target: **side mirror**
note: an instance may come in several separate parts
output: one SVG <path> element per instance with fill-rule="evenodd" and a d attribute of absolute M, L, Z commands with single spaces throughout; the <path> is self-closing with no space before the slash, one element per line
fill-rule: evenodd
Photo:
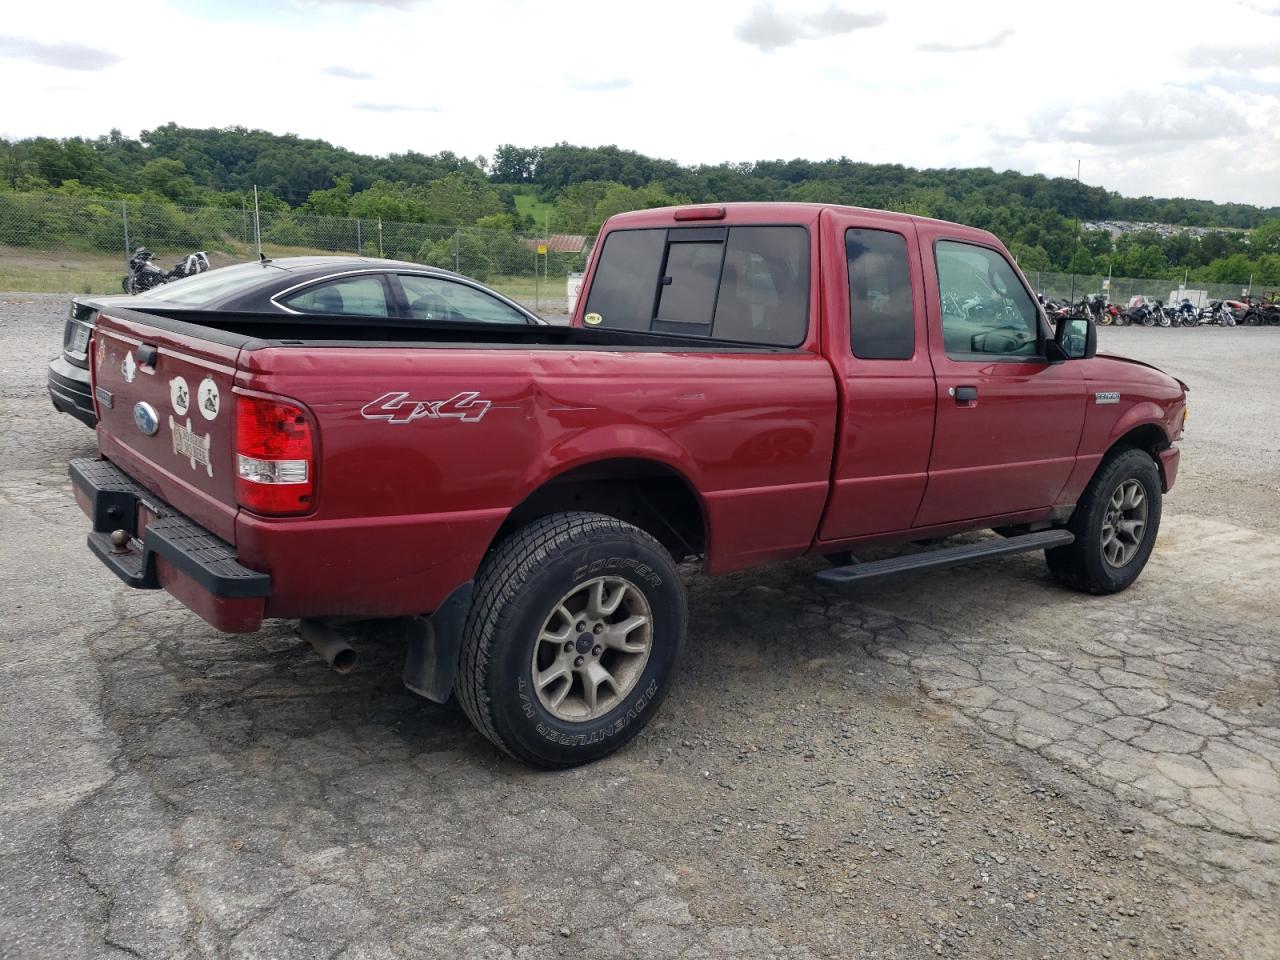
<path fill-rule="evenodd" d="M 1097 351 L 1097 326 L 1091 315 L 1087 317 L 1064 317 L 1058 320 L 1054 340 L 1047 344 L 1047 356 L 1051 363 L 1059 362 L 1070 359 L 1086 359 L 1094 357 Z"/>

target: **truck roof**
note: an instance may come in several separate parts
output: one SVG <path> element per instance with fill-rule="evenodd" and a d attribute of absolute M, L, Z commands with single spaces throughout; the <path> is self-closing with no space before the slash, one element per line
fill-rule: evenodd
<path fill-rule="evenodd" d="M 676 222 L 677 211 L 705 208 L 724 208 L 727 219 L 737 223 L 809 223 L 815 221 L 823 209 L 851 213 L 875 213 L 877 218 L 913 222 L 944 224 L 964 234 L 987 241 L 999 241 L 988 231 L 967 225 L 904 213 L 830 203 L 746 201 L 740 202 L 712 203 L 662 207 L 616 214 L 605 223 L 607 228 L 654 226 L 669 226 Z M 690 219 L 679 221 L 688 225 L 714 225 L 723 221 Z"/>

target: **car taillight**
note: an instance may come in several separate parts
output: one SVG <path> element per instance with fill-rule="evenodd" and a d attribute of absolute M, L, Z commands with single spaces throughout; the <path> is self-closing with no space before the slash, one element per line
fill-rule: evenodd
<path fill-rule="evenodd" d="M 238 395 L 236 406 L 236 494 L 240 505 L 256 513 L 282 515 L 305 513 L 313 508 L 314 488 L 314 447 L 310 421 L 301 407 L 280 399 Z"/>

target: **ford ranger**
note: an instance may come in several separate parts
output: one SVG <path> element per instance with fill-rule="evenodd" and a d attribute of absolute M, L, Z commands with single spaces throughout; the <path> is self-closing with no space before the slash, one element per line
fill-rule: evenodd
<path fill-rule="evenodd" d="M 532 326 L 393 316 L 371 322 L 317 312 L 262 313 L 114 305 L 98 316 L 90 351 L 100 457 L 70 464 L 75 495 L 93 522 L 87 545 L 126 584 L 167 591 L 221 631 L 254 631 L 264 618 L 301 618 L 303 634 L 338 668 L 351 664 L 335 624 L 391 617 L 404 622 L 406 686 L 438 702 L 455 695 L 476 727 L 500 749 L 534 766 L 569 766 L 606 755 L 638 733 L 667 692 L 686 629 L 686 590 L 676 563 L 696 557 L 711 575 L 818 553 L 833 560 L 816 575 L 832 586 L 1025 551 L 1044 550 L 1051 575 L 1075 590 L 1106 594 L 1130 586 L 1149 559 L 1160 523 L 1162 495 L 1175 483 L 1187 387 L 1144 363 L 1097 355 L 1093 320 L 1066 318 L 1053 328 L 1003 244 L 982 230 L 906 215 L 827 205 L 746 203 L 651 210 L 615 216 L 602 228 L 570 327 Z M 858 563 L 864 547 L 925 541 L 935 548 Z M 987 529 L 999 535 L 946 544 L 945 537 Z"/>

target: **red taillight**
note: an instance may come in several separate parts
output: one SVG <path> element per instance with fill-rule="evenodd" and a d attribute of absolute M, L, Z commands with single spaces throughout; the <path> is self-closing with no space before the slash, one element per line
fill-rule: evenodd
<path fill-rule="evenodd" d="M 238 395 L 236 407 L 236 494 L 240 505 L 256 513 L 279 515 L 304 513 L 312 509 L 314 494 L 314 448 L 310 421 L 301 407 L 280 399 Z"/>

